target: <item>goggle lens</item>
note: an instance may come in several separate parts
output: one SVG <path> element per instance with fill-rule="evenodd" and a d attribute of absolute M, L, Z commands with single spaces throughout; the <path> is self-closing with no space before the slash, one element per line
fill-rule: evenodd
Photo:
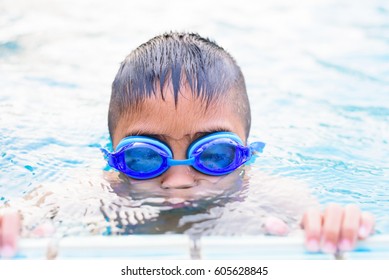
<path fill-rule="evenodd" d="M 213 144 L 204 149 L 201 153 L 199 157 L 199 163 L 204 167 L 214 172 L 217 172 L 225 169 L 234 162 L 236 154 L 236 146 L 230 143 L 216 143 L 218 144 Z"/>
<path fill-rule="evenodd" d="M 163 163 L 163 159 L 157 152 L 150 148 L 146 147 L 134 147 L 125 151 L 125 163 L 129 169 L 136 172 L 147 173 L 155 171 L 160 168 Z"/>

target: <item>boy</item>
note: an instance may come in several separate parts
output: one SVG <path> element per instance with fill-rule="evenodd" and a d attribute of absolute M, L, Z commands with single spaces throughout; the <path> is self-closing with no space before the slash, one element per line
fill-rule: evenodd
<path fill-rule="evenodd" d="M 254 152 L 263 149 L 263 143 L 248 144 L 247 139 L 249 135 L 251 122 L 250 109 L 243 74 L 232 57 L 218 45 L 196 34 L 186 33 L 168 33 L 154 38 L 140 46 L 129 55 L 122 64 L 113 83 L 109 109 L 108 124 L 114 152 L 104 151 L 109 164 L 120 172 L 125 178 L 131 193 L 142 193 L 151 197 L 163 197 L 177 205 L 184 202 L 209 198 L 227 191 L 226 187 L 233 188 L 242 176 L 242 165 L 249 160 Z M 351 250 L 358 239 L 366 238 L 372 231 L 374 220 L 370 213 L 363 213 L 355 206 L 342 207 L 331 203 L 322 214 L 317 208 L 307 209 L 301 222 L 306 234 L 306 246 L 308 250 L 332 253 L 338 250 Z M 14 249 L 18 225 L 18 217 L 14 214 L 3 215 L 0 224 L 0 243 L 5 255 Z M 288 226 L 280 219 L 270 218 L 265 225 L 268 232 L 274 234 L 285 234 Z"/>

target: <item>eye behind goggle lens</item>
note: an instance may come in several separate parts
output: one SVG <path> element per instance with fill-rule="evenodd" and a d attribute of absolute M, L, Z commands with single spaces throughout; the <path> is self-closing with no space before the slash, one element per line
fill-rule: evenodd
<path fill-rule="evenodd" d="M 125 161 L 127 168 L 133 171 L 141 173 L 150 173 L 155 171 L 159 169 L 162 165 L 164 161 L 161 155 L 156 151 L 148 147 L 134 147 L 125 151 Z"/>
<path fill-rule="evenodd" d="M 236 145 L 232 143 L 216 143 L 210 145 L 203 150 L 200 154 L 198 162 L 201 166 L 210 171 L 218 173 L 222 173 L 229 172 L 229 166 L 235 162 L 236 154 Z"/>

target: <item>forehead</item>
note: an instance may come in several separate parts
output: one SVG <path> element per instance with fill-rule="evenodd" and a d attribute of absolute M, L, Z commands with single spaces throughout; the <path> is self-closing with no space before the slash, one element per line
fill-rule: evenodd
<path fill-rule="evenodd" d="M 176 104 L 172 93 L 168 91 L 164 98 L 159 94 L 146 99 L 136 108 L 131 109 L 120 119 L 114 137 L 114 146 L 116 146 L 121 139 L 129 135 L 140 133 L 158 135 L 162 135 L 175 140 L 179 140 L 186 136 L 208 131 L 223 130 L 234 132 L 244 140 L 244 127 L 242 119 L 234 108 L 230 95 L 226 93 L 226 98 L 222 100 L 213 100 L 208 103 L 200 98 L 193 95 L 191 91 L 183 89 L 180 93 Z"/>

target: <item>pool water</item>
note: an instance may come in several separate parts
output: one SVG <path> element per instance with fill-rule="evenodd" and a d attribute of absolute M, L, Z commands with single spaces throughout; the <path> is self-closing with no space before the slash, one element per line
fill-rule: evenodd
<path fill-rule="evenodd" d="M 80 220 L 92 213 L 98 222 L 87 222 L 86 230 L 104 234 L 119 233 L 146 233 L 151 225 L 139 227 L 129 221 L 152 220 L 152 227 L 159 232 L 206 232 L 229 233 L 230 229 L 244 228 L 250 233 L 256 233 L 254 217 L 262 217 L 269 211 L 286 219 L 292 206 L 283 212 L 279 208 L 287 197 L 280 184 L 299 198 L 300 184 L 306 184 L 321 203 L 335 202 L 343 204 L 354 203 L 377 216 L 377 233 L 389 233 L 389 6 L 386 0 L 344 1 L 294 1 L 280 0 L 251 5 L 239 5 L 234 1 L 223 1 L 223 6 L 203 0 L 193 3 L 178 1 L 113 1 L 102 3 L 89 0 L 52 1 L 3 0 L 0 6 L 0 202 L 14 203 L 34 189 L 37 201 L 49 191 L 56 193 L 44 207 L 36 207 L 34 198 L 30 204 L 32 216 L 52 217 L 54 209 L 69 218 L 78 211 Z M 193 31 L 215 40 L 235 57 L 245 76 L 252 108 L 252 128 L 250 141 L 259 140 L 268 143 L 264 152 L 251 169 L 252 183 L 230 193 L 211 200 L 192 202 L 179 210 L 154 199 L 120 197 L 109 191 L 109 182 L 97 178 L 106 165 L 98 148 L 108 146 L 107 113 L 111 84 L 121 61 L 134 48 L 156 35 L 170 30 Z M 109 223 L 113 218 L 126 216 L 127 223 Z M 80 233 L 68 222 L 66 234 Z M 121 212 L 120 203 L 132 210 Z M 80 187 L 72 189 L 69 183 L 75 181 Z M 272 198 L 281 196 L 276 204 L 272 205 Z M 263 177 L 257 174 L 266 174 L 266 183 L 260 182 Z M 98 186 L 102 199 L 91 185 Z M 116 202 L 109 205 L 103 203 L 104 199 Z M 289 222 L 297 222 L 297 213 Z M 170 227 L 161 229 L 167 220 Z"/>

